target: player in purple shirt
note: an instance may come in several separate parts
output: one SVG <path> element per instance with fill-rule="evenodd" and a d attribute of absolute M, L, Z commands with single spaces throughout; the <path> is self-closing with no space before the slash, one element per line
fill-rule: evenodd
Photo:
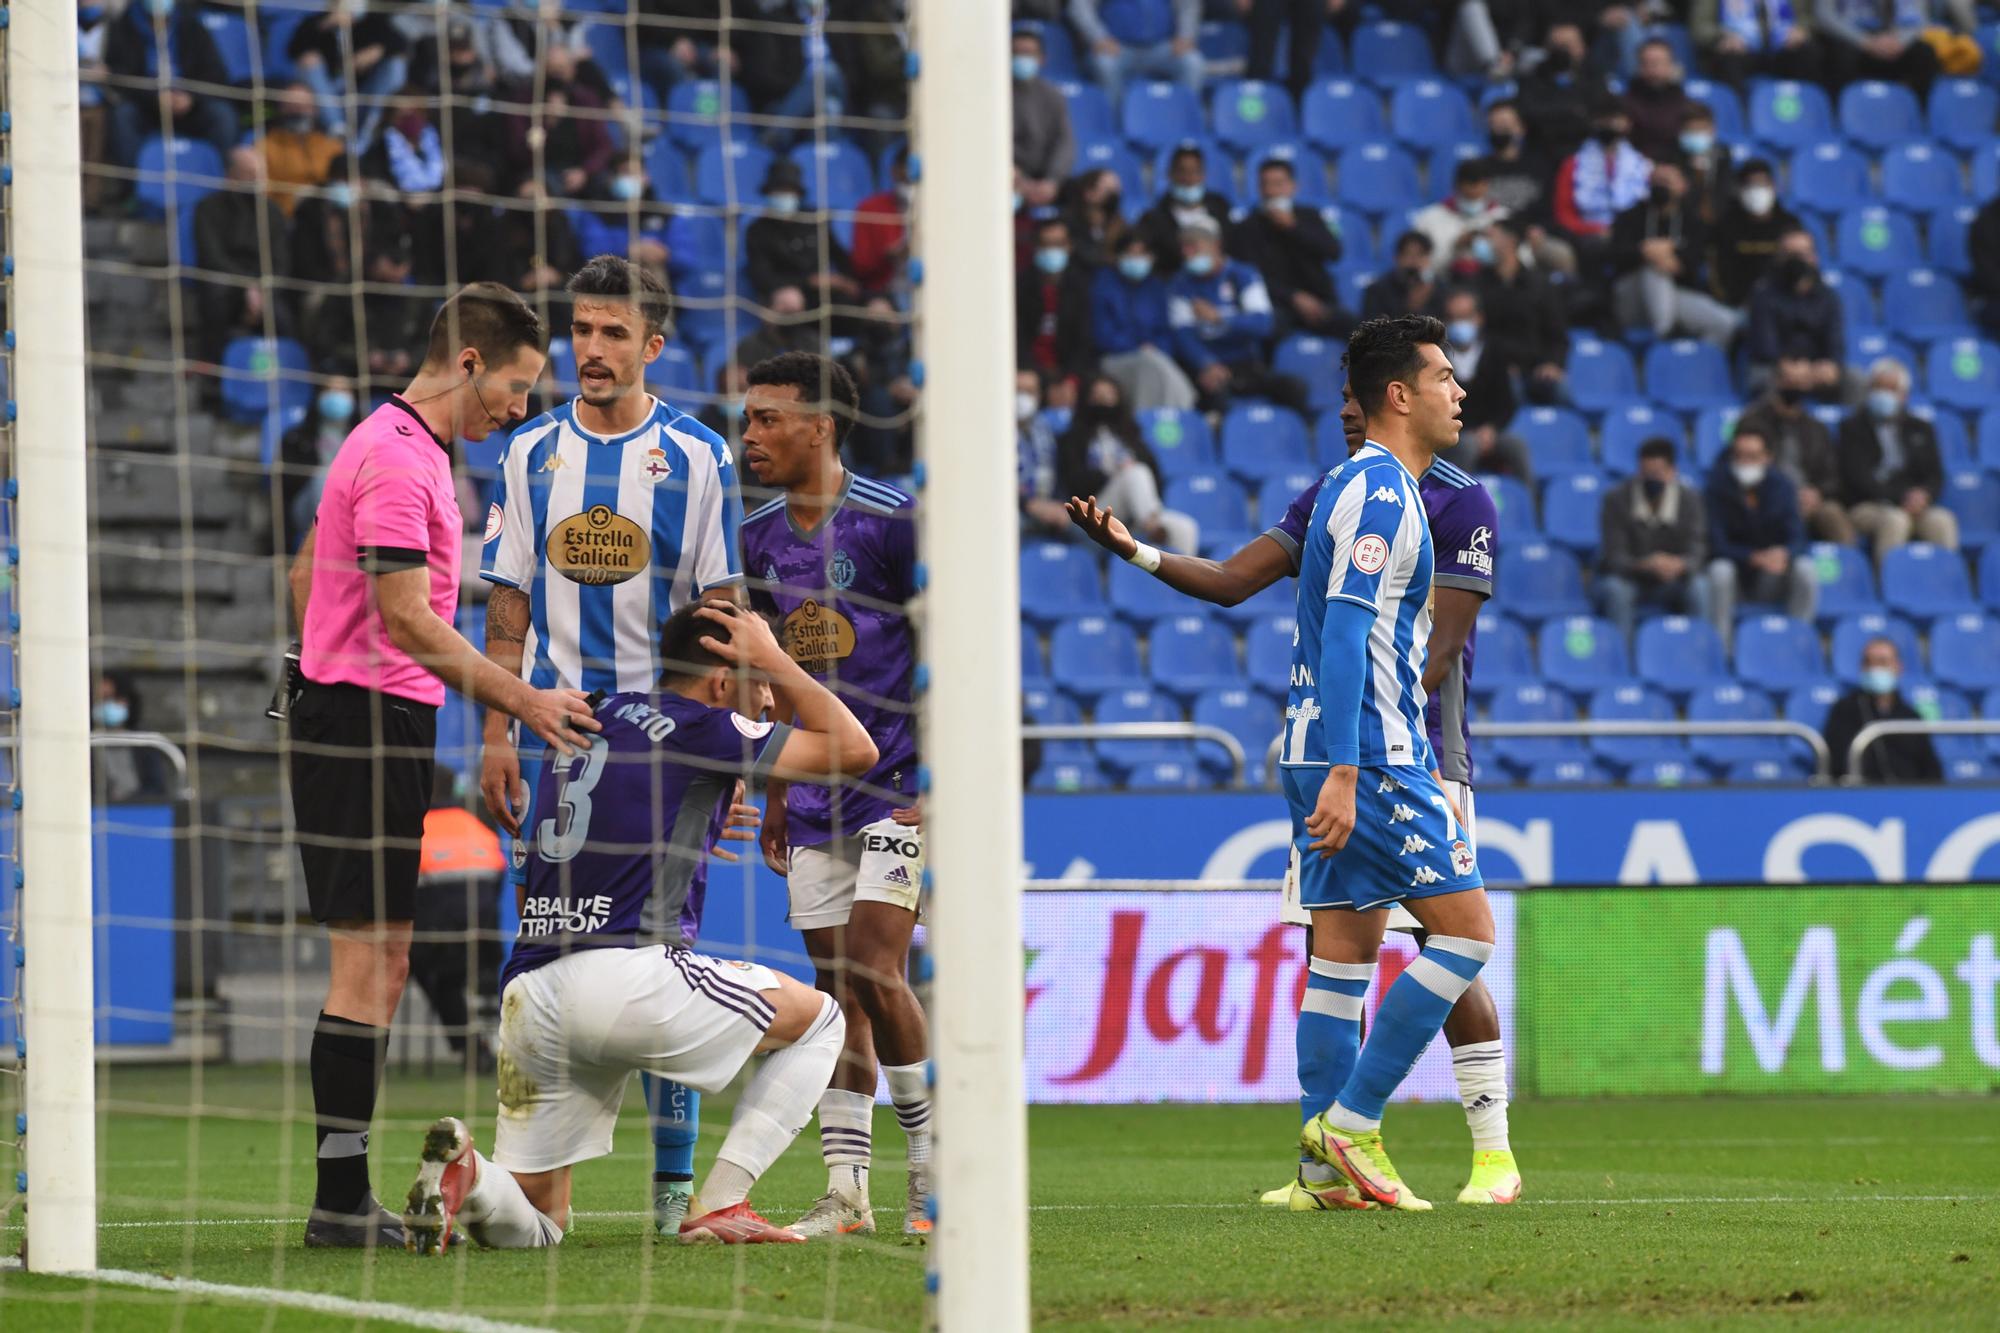
<path fill-rule="evenodd" d="M 1419 481 L 1431 526 L 1435 553 L 1432 601 L 1433 626 L 1423 684 L 1428 694 L 1427 728 L 1441 776 L 1469 834 L 1474 826 L 1467 701 L 1477 615 L 1490 594 L 1499 546 L 1496 510 L 1483 485 L 1440 460 Z M 1299 554 L 1320 486 L 1317 481 L 1294 499 L 1279 523 L 1222 562 L 1162 552 L 1141 545 L 1096 497 L 1073 497 L 1066 503 L 1073 522 L 1101 547 L 1150 571 L 1174 589 L 1216 605 L 1233 606 L 1298 571 Z M 1451 1011 L 1443 1031 L 1453 1051 L 1454 1071 L 1474 1142 L 1473 1173 L 1458 1199 L 1466 1203 L 1513 1203 L 1520 1195 L 1520 1179 L 1508 1139 L 1506 1070 L 1497 1007 L 1483 981 L 1475 980 Z M 1303 1160 L 1295 1182 L 1263 1195 L 1264 1203 L 1304 1210 L 1320 1206 L 1302 1184 L 1325 1169 Z M 1340 418 L 1350 455 L 1366 441 L 1366 419 L 1345 384 Z M 1310 919 L 1296 904 L 1296 863 L 1288 872 L 1281 920 L 1308 927 L 1307 957 L 1311 957 Z M 1396 907 L 1389 926 L 1421 936 L 1414 919 Z M 1301 1107 L 1307 1117 L 1319 1109 Z"/>
<path fill-rule="evenodd" d="M 680 1240 L 728 1243 L 799 1242 L 805 1237 L 766 1222 L 747 1205 L 748 1190 L 807 1123 L 845 1045 L 845 1021 L 832 998 L 759 965 L 708 957 L 655 939 L 647 915 L 658 906 L 668 919 L 682 911 L 704 857 L 715 812 L 741 778 L 868 772 L 877 756 L 864 728 L 841 702 L 798 669 L 757 614 L 735 605 L 688 606 L 669 618 L 660 635 L 663 673 L 655 689 L 591 697 L 601 730 L 581 752 L 544 759 L 533 812 L 521 930 L 503 979 L 497 1074 L 500 1106 L 493 1159 L 480 1156 L 463 1121 L 445 1116 L 430 1128 L 403 1221 L 412 1250 L 443 1252 L 457 1227 L 485 1246 L 526 1249 L 558 1244 L 569 1224 L 572 1166 L 609 1153 L 623 1092 L 634 1070 L 645 1070 L 710 1093 L 730 1085 L 754 1052 L 771 1052 L 745 1088 L 702 1193 L 706 1212 L 681 1224 Z M 765 721 L 774 685 L 784 691 L 795 720 L 789 725 Z"/>
<path fill-rule="evenodd" d="M 742 457 L 761 485 L 783 493 L 745 516 L 741 530 L 752 604 L 782 620 L 781 642 L 801 667 L 846 699 L 879 750 L 879 761 L 856 783 L 791 783 L 781 804 L 773 786 L 761 840 L 771 869 L 787 876 L 791 923 L 801 931 L 821 989 L 839 998 L 848 1022 L 848 1051 L 818 1109 L 829 1189 L 793 1228 L 809 1236 L 875 1231 L 868 1189 L 878 1057 L 910 1149 L 905 1233 L 928 1233 L 929 1105 L 926 1019 L 905 977 L 923 873 L 923 841 L 916 787 L 915 642 L 905 607 L 916 590 L 916 537 L 912 499 L 889 486 L 845 471 L 839 446 L 858 409 L 858 394 L 846 370 L 823 356 L 788 352 L 749 369 Z"/>

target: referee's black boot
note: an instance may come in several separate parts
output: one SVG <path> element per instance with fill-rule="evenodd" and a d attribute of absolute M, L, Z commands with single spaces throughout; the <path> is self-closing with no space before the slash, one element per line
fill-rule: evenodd
<path fill-rule="evenodd" d="M 307 1248 L 380 1249 L 403 1250 L 406 1243 L 406 1234 L 400 1218 L 380 1205 L 371 1191 L 365 1196 L 354 1213 L 336 1213 L 315 1208 L 309 1214 L 303 1241 Z"/>

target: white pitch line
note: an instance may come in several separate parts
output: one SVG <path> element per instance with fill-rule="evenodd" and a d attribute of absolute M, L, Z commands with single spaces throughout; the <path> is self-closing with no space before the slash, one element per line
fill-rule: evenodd
<path fill-rule="evenodd" d="M 50 1275 L 109 1285 L 176 1294 L 196 1295 L 269 1306 L 278 1306 L 362 1320 L 388 1321 L 441 1333 L 555 1333 L 545 1327 L 495 1320 L 481 1316 L 428 1310 L 379 1301 L 366 1301 L 317 1292 L 216 1283 L 198 1279 L 112 1269 Z M 23 1267 L 18 1259 L 0 1259 L 0 1269 L 17 1272 Z"/>

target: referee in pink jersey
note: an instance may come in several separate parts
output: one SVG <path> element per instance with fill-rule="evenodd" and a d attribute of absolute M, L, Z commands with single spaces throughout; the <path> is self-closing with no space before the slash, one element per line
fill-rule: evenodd
<path fill-rule="evenodd" d="M 288 705 L 292 804 L 311 909 L 330 937 L 331 979 L 312 1042 L 310 1062 L 317 1130 L 317 1185 L 304 1237 L 308 1247 L 403 1246 L 402 1223 L 378 1203 L 370 1186 L 366 1150 L 392 1020 L 407 979 L 423 823 L 431 795 L 438 710 L 447 686 L 509 714 L 566 754 L 599 727 L 578 690 L 535 690 L 488 659 L 454 629 L 464 532 L 452 471 L 454 439 L 478 440 L 521 419 L 546 357 L 542 320 L 514 293 L 498 284 L 476 282 L 445 301 L 433 321 L 424 362 L 407 388 L 357 424 L 332 461 L 315 527 L 298 554 L 289 576 L 303 645 Z"/>

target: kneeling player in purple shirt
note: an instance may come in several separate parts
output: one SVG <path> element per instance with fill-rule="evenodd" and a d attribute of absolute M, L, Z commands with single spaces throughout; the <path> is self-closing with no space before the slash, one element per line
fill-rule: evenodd
<path fill-rule="evenodd" d="M 846 1042 L 845 1020 L 832 998 L 767 968 L 655 942 L 648 915 L 679 916 L 708 854 L 717 811 L 740 779 L 866 773 L 878 759 L 874 744 L 850 710 L 791 661 L 761 617 L 741 607 L 709 604 L 681 608 L 661 629 L 662 678 L 653 690 L 592 696 L 600 731 L 583 750 L 544 762 L 534 799 L 520 935 L 503 976 L 498 1068 L 500 1111 L 492 1160 L 480 1156 L 464 1123 L 447 1116 L 430 1127 L 403 1221 L 412 1250 L 443 1253 L 457 1228 L 487 1247 L 530 1248 L 557 1245 L 569 1223 L 572 1166 L 609 1154 L 624 1088 L 636 1069 L 712 1094 L 729 1085 L 755 1052 L 770 1052 L 745 1087 L 701 1194 L 703 1211 L 680 1226 L 681 1241 L 731 1244 L 804 1241 L 804 1235 L 769 1224 L 748 1207 L 748 1190 L 809 1120 Z M 763 720 L 775 685 L 793 708 L 790 725 Z"/>
<path fill-rule="evenodd" d="M 1468 834 L 1474 829 L 1467 699 L 1478 610 L 1491 597 L 1498 546 L 1497 512 L 1483 485 L 1441 459 L 1422 476 L 1419 488 L 1428 513 L 1436 555 L 1429 655 L 1422 683 L 1428 693 L 1427 730 L 1447 792 L 1457 804 Z M 1299 555 L 1320 485 L 1317 481 L 1295 499 L 1279 523 L 1222 562 L 1166 553 L 1139 544 L 1112 512 L 1090 497 L 1073 497 L 1066 503 L 1073 522 L 1099 545 L 1191 597 L 1229 607 L 1298 572 Z M 1512 1204 L 1522 1188 L 1508 1138 L 1506 1069 L 1497 1008 L 1483 981 L 1475 981 L 1451 1010 L 1443 1031 L 1453 1051 L 1454 1072 L 1474 1141 L 1474 1166 L 1459 1202 Z M 1329 1169 L 1303 1158 L 1295 1182 L 1261 1196 L 1264 1203 L 1304 1211 L 1321 1206 L 1301 1184 L 1315 1181 Z M 1366 418 L 1345 384 L 1341 420 L 1350 455 L 1366 438 Z M 1281 919 L 1310 928 L 1310 920 L 1296 903 L 1298 877 L 1296 859 L 1288 871 Z M 1400 907 L 1392 913 L 1390 928 L 1423 935 Z M 1298 1053 L 1302 1068 L 1313 1057 L 1303 1025 Z M 1308 1120 L 1320 1108 L 1301 1104 Z"/>

